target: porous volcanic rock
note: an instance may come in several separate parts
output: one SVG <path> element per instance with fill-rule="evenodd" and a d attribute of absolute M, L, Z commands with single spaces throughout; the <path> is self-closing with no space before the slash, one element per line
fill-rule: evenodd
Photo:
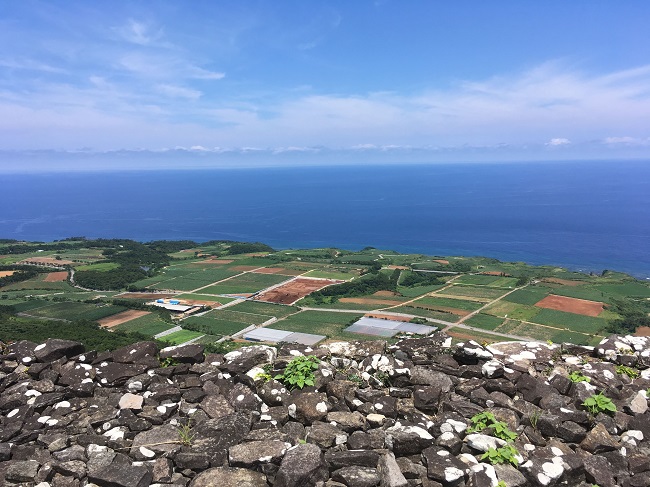
<path fill-rule="evenodd" d="M 650 340 L 644 337 L 610 336 L 595 347 L 529 342 L 507 342 L 486 346 L 470 341 L 453 346 L 444 332 L 421 338 L 407 338 L 389 346 L 381 340 L 331 343 L 317 348 L 288 344 L 275 348 L 259 344 L 225 354 L 205 354 L 199 344 L 158 351 L 154 342 L 142 342 L 110 352 L 85 351 L 80 343 L 55 339 L 40 344 L 24 341 L 1 347 L 0 364 L 0 485 L 39 487 L 165 487 L 344 487 L 495 487 L 500 480 L 508 486 L 647 487 L 650 483 L 650 368 Z M 294 357 L 311 354 L 320 360 L 313 385 L 300 390 L 274 379 Z M 639 377 L 629 378 L 618 365 L 634 368 Z M 598 393 L 598 406 L 587 408 L 583 403 Z"/>

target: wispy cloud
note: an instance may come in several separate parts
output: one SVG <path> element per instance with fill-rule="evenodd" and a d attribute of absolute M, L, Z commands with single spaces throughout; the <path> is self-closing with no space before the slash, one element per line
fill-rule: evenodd
<path fill-rule="evenodd" d="M 0 120 L 12 121 L 11 125 L 0 121 L 0 129 L 16 124 L 17 116 L 24 137 L 6 137 L 0 148 L 24 148 L 34 143 L 33 131 L 39 130 L 39 147 L 57 147 L 67 144 L 71 147 L 89 146 L 106 148 L 135 147 L 158 149 L 173 142 L 184 147 L 270 147 L 285 151 L 308 147 L 352 148 L 356 150 L 379 150 L 387 152 L 412 148 L 494 147 L 500 150 L 527 145 L 559 151 L 575 150 L 591 140 L 611 147 L 642 146 L 650 135 L 647 119 L 650 108 L 650 66 L 595 75 L 579 72 L 560 63 L 547 63 L 522 72 L 481 80 L 463 81 L 447 89 L 433 89 L 416 92 L 380 92 L 345 95 L 292 90 L 255 94 L 218 96 L 217 85 L 206 81 L 223 79 L 223 74 L 186 61 L 163 49 L 152 52 L 131 51 L 122 55 L 113 71 L 92 73 L 81 84 L 63 83 L 44 80 L 27 87 L 0 86 Z M 132 77 L 126 83 L 121 73 Z M 136 138 L 132 132 L 134 127 L 139 127 Z M 111 126 L 110 137 L 104 130 Z"/>
<path fill-rule="evenodd" d="M 124 40 L 131 43 L 143 46 L 147 46 L 155 43 L 162 39 L 164 33 L 162 28 L 154 27 L 146 23 L 132 19 L 128 19 L 126 23 L 114 28 L 114 31 Z"/>
<path fill-rule="evenodd" d="M 171 97 L 179 98 L 183 98 L 191 100 L 197 100 L 202 96 L 202 92 L 193 89 L 187 88 L 180 86 L 171 85 L 167 84 L 156 85 L 157 92 L 163 95 Z"/>

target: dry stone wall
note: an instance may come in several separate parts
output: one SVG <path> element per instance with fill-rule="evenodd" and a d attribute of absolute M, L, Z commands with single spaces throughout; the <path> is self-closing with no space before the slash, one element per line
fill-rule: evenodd
<path fill-rule="evenodd" d="M 111 352 L 85 351 L 80 343 L 55 339 L 39 344 L 24 341 L 1 347 L 0 366 L 0 484 L 8 486 L 68 487 L 87 486 L 114 487 L 177 486 L 204 487 L 374 487 L 441 486 L 492 487 L 555 486 L 646 487 L 650 485 L 650 414 L 648 410 L 650 342 L 647 338 L 612 336 L 596 347 L 508 342 L 485 347 L 473 341 L 453 346 L 449 337 L 439 333 L 426 338 L 403 340 L 389 347 L 382 341 L 335 343 L 315 348 L 285 345 L 278 349 L 254 345 L 224 355 L 204 353 L 200 344 L 160 351 L 148 341 Z M 297 356 L 318 356 L 314 385 L 293 391 L 274 378 Z M 597 393 L 611 401 L 605 409 L 587 408 L 582 404 Z"/>

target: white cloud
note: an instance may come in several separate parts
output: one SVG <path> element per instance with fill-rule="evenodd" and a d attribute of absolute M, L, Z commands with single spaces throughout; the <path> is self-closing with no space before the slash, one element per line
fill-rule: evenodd
<path fill-rule="evenodd" d="M 650 138 L 641 138 L 625 136 L 620 137 L 607 137 L 603 139 L 603 143 L 609 145 L 627 145 L 631 146 L 650 145 Z"/>
<path fill-rule="evenodd" d="M 169 97 L 178 98 L 184 98 L 190 100 L 197 100 L 202 96 L 202 92 L 200 91 L 184 87 L 167 84 L 160 84 L 155 87 L 157 92 L 161 94 Z"/>
<path fill-rule="evenodd" d="M 553 138 L 545 144 L 548 146 L 560 146 L 572 144 L 570 140 L 566 138 Z"/>
<path fill-rule="evenodd" d="M 152 44 L 162 38 L 163 34 L 163 30 L 160 28 L 156 29 L 145 23 L 137 21 L 133 19 L 128 19 L 125 25 L 114 28 L 114 29 L 122 38 L 128 42 L 144 46 Z"/>

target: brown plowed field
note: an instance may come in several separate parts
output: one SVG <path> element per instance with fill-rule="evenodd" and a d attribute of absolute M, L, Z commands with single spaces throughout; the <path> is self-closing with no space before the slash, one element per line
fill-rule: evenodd
<path fill-rule="evenodd" d="M 10 270 L 8 271 L 0 271 L 0 278 L 9 276 L 13 275 L 16 271 L 14 270 Z"/>
<path fill-rule="evenodd" d="M 390 314 L 374 313 L 370 312 L 365 314 L 365 317 L 383 319 L 397 321 L 408 322 L 412 319 L 410 317 L 394 315 Z"/>
<path fill-rule="evenodd" d="M 450 261 L 442 259 L 436 259 L 438 260 L 433 260 L 433 261 L 444 265 L 448 265 Z"/>
<path fill-rule="evenodd" d="M 646 326 L 643 326 L 638 328 L 634 334 L 634 336 L 650 336 L 650 327 Z"/>
<path fill-rule="evenodd" d="M 59 282 L 66 281 L 68 275 L 68 271 L 61 271 L 59 272 L 54 272 L 48 273 L 44 280 L 44 282 Z"/>
<path fill-rule="evenodd" d="M 394 270 L 396 269 L 403 270 L 407 270 L 410 268 L 406 266 L 394 265 L 390 265 L 386 267 L 388 268 L 386 269 L 390 269 Z"/>
<path fill-rule="evenodd" d="M 550 294 L 535 304 L 535 306 L 545 308 L 577 314 L 596 317 L 603 311 L 604 303 L 569 297 L 554 295 Z"/>
<path fill-rule="evenodd" d="M 162 299 L 171 298 L 175 296 L 175 294 L 153 293 L 142 293 L 130 292 L 127 292 L 114 296 L 118 298 L 129 299 Z"/>
<path fill-rule="evenodd" d="M 568 286 L 578 286 L 583 285 L 586 283 L 579 281 L 569 280 L 557 278 L 545 278 L 541 280 L 544 282 L 554 283 L 563 285 Z"/>
<path fill-rule="evenodd" d="M 340 298 L 339 301 L 343 303 L 366 304 L 372 304 L 393 305 L 397 305 L 401 303 L 391 300 L 382 299 L 362 298 Z"/>
<path fill-rule="evenodd" d="M 281 304 L 291 304 L 303 297 L 313 292 L 321 289 L 329 285 L 344 282 L 339 280 L 299 278 L 298 278 L 278 287 L 277 287 L 259 295 L 256 299 L 260 301 L 264 301 Z"/>
<path fill-rule="evenodd" d="M 263 268 L 255 270 L 254 273 L 267 274 L 277 274 L 291 276 L 295 276 L 299 275 L 303 273 L 303 271 L 287 269 L 283 268 L 271 267 Z"/>
<path fill-rule="evenodd" d="M 151 313 L 147 311 L 135 310 L 128 310 L 123 312 L 98 320 L 98 323 L 103 327 L 107 328 L 111 328 L 121 324 L 146 315 Z"/>

